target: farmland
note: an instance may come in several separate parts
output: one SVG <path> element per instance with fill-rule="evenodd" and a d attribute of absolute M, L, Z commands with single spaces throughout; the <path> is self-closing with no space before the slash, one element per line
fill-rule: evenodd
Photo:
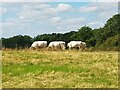
<path fill-rule="evenodd" d="M 73 87 L 80 88 L 118 88 L 118 52 L 114 51 L 98 51 L 90 52 L 86 51 L 82 52 L 76 50 L 54 51 L 49 51 L 45 50 L 40 51 L 34 50 L 29 50 L 25 49 L 27 50 L 6 50 L 2 51 L 2 87 L 5 88 L 75 88 Z"/>

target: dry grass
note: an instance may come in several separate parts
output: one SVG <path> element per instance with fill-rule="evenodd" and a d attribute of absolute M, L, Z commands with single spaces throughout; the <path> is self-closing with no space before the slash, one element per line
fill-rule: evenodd
<path fill-rule="evenodd" d="M 82 52 L 74 50 L 70 51 L 47 51 L 23 50 L 17 50 L 19 51 L 13 50 L 2 51 L 2 59 L 3 71 L 2 78 L 3 76 L 2 85 L 5 88 L 42 88 L 59 88 L 57 87 L 64 88 L 75 88 L 73 87 L 82 88 L 106 88 L 104 87 L 111 88 L 118 88 L 118 52 L 108 51 L 110 52 L 101 52 L 103 51 L 97 52 Z"/>

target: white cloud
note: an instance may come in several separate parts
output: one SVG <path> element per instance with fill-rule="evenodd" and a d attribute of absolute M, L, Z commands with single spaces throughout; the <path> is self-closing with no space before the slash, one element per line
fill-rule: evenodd
<path fill-rule="evenodd" d="M 29 18 L 27 17 L 31 17 L 39 15 L 43 16 L 48 15 L 48 16 L 57 14 L 58 13 L 66 11 L 71 10 L 72 6 L 68 4 L 62 4 L 64 3 L 58 4 L 58 6 L 57 7 L 53 7 L 49 5 L 44 3 L 40 3 L 34 4 L 30 3 L 32 4 L 27 4 L 23 5 L 23 9 L 21 13 L 20 14 L 20 15 L 24 15 L 22 16 Z"/>
<path fill-rule="evenodd" d="M 104 3 L 102 4 L 101 2 L 101 7 L 99 4 L 99 9 L 97 11 L 98 17 L 97 15 L 98 20 L 103 20 L 101 21 L 106 22 L 106 20 L 107 20 L 113 16 L 114 15 L 118 13 L 118 3 Z"/>
<path fill-rule="evenodd" d="M 99 28 L 104 26 L 104 23 L 102 22 L 95 21 L 93 22 L 89 22 L 88 25 L 93 28 L 98 28 L 99 26 Z"/>
<path fill-rule="evenodd" d="M 2 35 L 2 29 L 3 31 L 2 26 L 2 22 L 0 22 L 0 38 Z"/>
<path fill-rule="evenodd" d="M 55 7 L 50 6 L 50 5 L 43 3 L 23 3 L 21 4 L 22 6 L 22 10 L 21 8 L 19 12 L 16 12 L 17 18 L 8 19 L 4 22 L 2 26 L 3 26 L 3 35 L 6 36 L 8 35 L 9 36 L 17 34 L 23 34 L 21 35 L 26 34 L 32 32 L 34 29 L 35 31 L 34 36 L 38 34 L 39 32 L 39 34 L 43 33 L 54 32 L 54 31 L 57 32 L 58 28 L 60 31 L 59 25 L 56 29 L 56 26 L 54 26 L 54 29 L 52 25 L 53 24 L 55 24 L 60 22 L 61 21 L 61 17 L 60 17 L 54 13 L 58 13 L 63 12 L 69 9 L 69 4 L 68 7 L 65 3 L 62 8 L 60 4 L 60 7 L 59 5 Z M 49 9 L 52 9 L 53 8 L 54 8 L 55 12 L 50 13 L 46 11 Z M 34 24 L 35 24 L 35 26 L 31 26 Z M 52 31 L 51 32 L 51 27 L 52 29 L 53 28 Z M 49 26 L 50 28 L 47 27 Z"/>
<path fill-rule="evenodd" d="M 113 16 L 113 15 L 117 14 L 118 10 L 118 3 L 116 2 L 98 2 L 100 3 L 96 2 L 91 2 L 91 3 L 85 6 L 81 7 L 78 9 L 79 13 L 86 14 L 84 15 L 89 16 L 85 19 L 87 19 L 85 23 L 84 21 L 84 25 L 88 25 L 93 28 L 96 28 L 103 27 L 107 20 Z"/>
<path fill-rule="evenodd" d="M 100 23 L 101 22 L 91 22 L 88 24 L 93 25 Z"/>
<path fill-rule="evenodd" d="M 19 16 L 19 19 L 24 19 L 26 17 L 22 16 Z"/>
<path fill-rule="evenodd" d="M 57 26 L 59 27 L 55 27 L 59 30 L 63 29 L 64 28 Z"/>
<path fill-rule="evenodd" d="M 84 24 L 86 20 L 84 17 L 77 17 L 69 18 L 61 19 L 60 17 L 56 17 L 55 16 L 54 21 L 55 22 L 51 21 L 53 23 L 49 23 L 53 25 L 51 26 L 60 27 L 65 27 L 63 28 L 71 26 L 73 27 L 74 25 L 76 27 L 77 25 L 77 27 Z"/>
<path fill-rule="evenodd" d="M 67 11 L 72 9 L 72 6 L 68 4 L 65 4 L 61 3 L 61 5 L 60 3 L 56 9 L 56 12 L 60 12 Z"/>
<path fill-rule="evenodd" d="M 0 2 L 66 2 L 66 0 L 0 0 Z M 118 2 L 120 0 L 67 0 L 67 2 Z"/>
<path fill-rule="evenodd" d="M 7 9 L 6 8 L 0 7 L 0 14 L 3 14 L 7 12 Z"/>
<path fill-rule="evenodd" d="M 119 0 L 118 7 L 118 12 L 120 15 L 120 2 Z"/>
<path fill-rule="evenodd" d="M 118 10 L 118 3 L 114 2 L 108 2 L 110 3 L 106 2 L 101 2 L 97 3 L 99 2 L 93 2 L 95 3 L 91 3 L 83 7 L 80 7 L 79 10 L 80 13 L 84 13 L 85 15 L 89 15 L 90 16 L 91 14 L 91 17 L 86 18 L 89 19 L 88 22 L 85 23 L 88 24 L 93 27 L 99 27 L 101 26 L 99 25 L 103 26 L 103 24 L 105 24 L 107 20 L 113 16 L 113 15 L 117 14 Z M 96 23 L 98 22 L 103 22 L 101 23 Z M 96 24 L 96 26 L 94 25 L 95 24 Z M 94 22 L 94 24 L 93 23 Z"/>
<path fill-rule="evenodd" d="M 86 13 L 91 12 L 98 10 L 97 9 L 97 7 L 95 6 L 88 7 L 86 6 L 82 6 L 84 7 L 80 7 L 79 10 L 81 12 L 88 12 Z"/>
<path fill-rule="evenodd" d="M 72 7 L 72 4 L 64 4 L 63 2 L 58 4 L 59 5 L 52 6 L 51 4 L 40 2 L 42 3 L 21 3 L 22 9 L 18 9 L 20 10 L 18 12 L 17 3 L 16 4 L 16 8 L 14 7 L 12 7 L 16 9 L 15 15 L 16 13 L 16 18 L 8 19 L 4 24 L 3 22 L 4 28 L 4 35 L 8 33 L 8 36 L 10 32 L 11 34 L 12 35 L 16 33 L 22 33 L 24 34 L 28 32 L 25 30 L 28 30 L 29 35 L 31 35 L 35 36 L 42 33 L 44 34 L 45 33 L 62 32 L 66 32 L 76 30 L 80 27 L 84 25 L 90 25 L 90 27 L 95 28 L 97 28 L 104 25 L 105 21 L 115 13 L 116 13 L 117 8 L 116 3 L 90 3 L 87 5 L 83 7 L 79 8 L 75 8 Z M 89 13 L 93 12 L 94 14 Z M 72 10 L 73 9 L 74 9 L 74 11 Z M 79 9 L 79 13 L 78 10 L 78 9 Z M 82 13 L 85 12 L 86 12 L 86 13 Z M 10 30 L 9 32 L 7 31 Z M 85 14 L 87 15 L 84 15 Z M 12 33 L 13 31 L 13 34 Z"/>
<path fill-rule="evenodd" d="M 61 18 L 57 15 L 60 13 L 71 10 L 72 8 L 72 6 L 68 4 L 61 3 L 56 6 L 57 7 L 52 7 L 51 5 L 44 3 L 36 3 L 38 4 L 34 3 L 36 4 L 32 3 L 34 4 L 30 3 L 31 4 L 28 3 L 26 4 L 24 4 L 22 8 L 22 11 L 16 15 L 20 16 L 19 17 L 19 19 L 23 20 L 25 22 L 33 22 L 33 21 L 37 22 L 38 20 L 38 22 L 42 21 L 42 23 L 47 22 L 47 23 L 50 22 L 54 22 L 52 23 L 59 22 L 60 22 Z"/>
<path fill-rule="evenodd" d="M 39 10 L 43 9 L 50 8 L 50 5 L 47 4 L 43 2 L 38 2 L 40 3 L 23 3 L 23 8 L 26 9 L 30 9 Z"/>
<path fill-rule="evenodd" d="M 28 34 L 28 29 L 26 28 L 30 27 L 30 24 L 28 23 L 23 23 L 16 19 L 7 19 L 6 22 L 2 22 L 2 36 L 4 37 L 8 37 L 16 35 L 21 34 L 23 35 Z"/>
<path fill-rule="evenodd" d="M 92 3 L 87 5 L 79 8 L 79 11 L 82 12 L 87 12 L 85 13 L 89 12 L 87 13 L 92 12 L 104 12 L 108 11 L 108 12 L 112 10 L 110 9 L 115 9 L 116 7 L 116 10 L 118 6 L 116 5 L 119 3 L 115 2 L 98 2 L 100 3 L 96 2 L 94 2 Z"/>
<path fill-rule="evenodd" d="M 3 27 L 9 27 L 16 26 L 18 24 L 18 20 L 9 18 L 10 19 L 8 19 L 4 22 L 2 22 Z"/>
<path fill-rule="evenodd" d="M 76 18 L 71 18 L 63 20 L 63 22 L 62 23 L 66 25 L 76 25 L 77 24 L 78 25 L 84 22 L 86 19 L 82 17 L 74 17 Z"/>
<path fill-rule="evenodd" d="M 119 2 L 119 0 L 91 0 L 91 2 Z"/>
<path fill-rule="evenodd" d="M 51 7 L 44 9 L 44 12 L 47 14 L 55 14 L 63 12 L 72 10 L 72 6 L 68 4 L 61 3 L 60 5 L 59 3 L 57 7 Z"/>
<path fill-rule="evenodd" d="M 47 10 L 50 6 L 50 5 L 43 3 L 24 3 L 23 8 L 22 6 L 22 11 L 16 15 L 18 15 L 20 17 L 18 18 L 25 22 L 28 21 L 26 22 L 31 22 L 36 21 L 36 22 L 40 20 L 41 21 L 42 20 L 43 21 L 47 21 L 47 19 L 52 15 L 47 13 L 49 12 L 46 12 L 46 8 Z"/>
<path fill-rule="evenodd" d="M 51 21 L 51 22 L 56 23 L 61 21 L 61 17 L 53 17 Z"/>

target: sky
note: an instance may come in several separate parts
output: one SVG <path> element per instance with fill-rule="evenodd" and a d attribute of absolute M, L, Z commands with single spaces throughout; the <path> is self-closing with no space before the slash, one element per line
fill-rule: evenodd
<path fill-rule="evenodd" d="M 5 0 L 7 2 L 2 2 L 0 5 L 0 12 L 2 16 L 0 16 L 0 27 L 2 27 L 2 30 L 0 30 L 1 36 L 6 38 L 11 37 L 17 35 L 28 35 L 32 37 L 43 34 L 60 33 L 64 33 L 72 31 L 76 31 L 81 27 L 85 25 L 87 25 L 94 29 L 96 29 L 104 26 L 104 25 L 109 18 L 118 13 L 118 2 L 75 2 L 13 2 L 9 2 Z"/>

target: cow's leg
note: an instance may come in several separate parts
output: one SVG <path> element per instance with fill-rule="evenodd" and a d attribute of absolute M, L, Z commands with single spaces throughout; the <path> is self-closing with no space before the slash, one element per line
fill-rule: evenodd
<path fill-rule="evenodd" d="M 52 52 L 54 49 L 54 44 L 52 47 Z"/>
<path fill-rule="evenodd" d="M 79 51 L 81 49 L 80 45 L 79 47 Z"/>
<path fill-rule="evenodd" d="M 69 50 L 71 50 L 71 47 L 69 47 Z"/>

